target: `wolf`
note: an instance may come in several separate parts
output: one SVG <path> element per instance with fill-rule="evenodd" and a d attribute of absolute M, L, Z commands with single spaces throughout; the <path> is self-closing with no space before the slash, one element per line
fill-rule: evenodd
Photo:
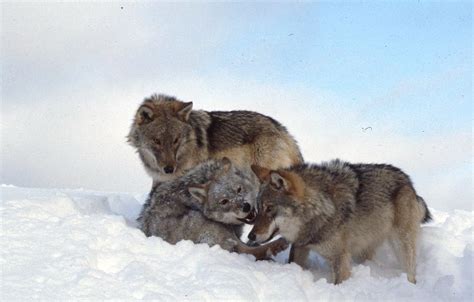
<path fill-rule="evenodd" d="M 128 141 L 137 151 L 146 171 L 152 178 L 154 184 L 165 181 L 171 180 L 182 175 L 188 170 L 207 159 L 227 157 L 234 163 L 240 166 L 255 164 L 275 169 L 302 163 L 303 159 L 296 141 L 280 123 L 269 117 L 252 111 L 212 111 L 192 110 L 193 102 L 184 102 L 170 96 L 156 94 L 145 99 L 136 112 L 128 137 Z"/>
<path fill-rule="evenodd" d="M 261 246 L 253 247 L 248 246 L 239 240 L 242 233 L 242 227 L 245 220 L 252 213 L 258 189 L 255 185 L 256 180 L 251 171 L 245 173 L 235 167 L 228 158 L 220 160 L 211 160 L 198 165 L 183 176 L 167 182 L 160 183 L 154 187 L 137 220 L 140 228 L 147 236 L 158 236 L 172 244 L 182 240 L 190 240 L 196 243 L 206 243 L 211 246 L 218 244 L 224 249 L 233 252 L 251 254 L 258 260 L 265 259 L 287 248 L 288 244 L 285 240 L 278 240 Z M 225 223 L 209 219 L 201 210 L 204 202 L 209 203 L 216 203 L 216 207 L 225 207 L 226 217 L 215 214 L 212 210 L 204 212 L 210 217 L 216 217 Z"/>
<path fill-rule="evenodd" d="M 248 235 L 249 239 L 262 243 L 279 234 L 293 244 L 290 258 L 303 267 L 309 251 L 314 250 L 327 259 L 333 271 L 334 283 L 338 284 L 350 277 L 352 257 L 362 260 L 371 259 L 376 248 L 386 239 L 400 246 L 407 278 L 411 283 L 416 283 L 416 243 L 421 223 L 428 222 L 432 217 L 423 198 L 418 196 L 408 175 L 394 166 L 383 164 L 353 164 L 337 160 L 319 165 L 304 164 L 285 169 L 273 170 L 258 166 L 251 166 L 262 183 L 258 198 L 258 212 L 253 229 Z"/>

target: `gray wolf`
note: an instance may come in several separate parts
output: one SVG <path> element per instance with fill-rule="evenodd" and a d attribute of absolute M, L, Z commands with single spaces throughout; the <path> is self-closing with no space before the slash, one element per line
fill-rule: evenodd
<path fill-rule="evenodd" d="M 409 282 L 416 283 L 416 243 L 421 223 L 431 220 L 431 215 L 423 199 L 417 195 L 409 176 L 396 167 L 383 164 L 352 164 L 338 160 L 320 165 L 297 165 L 288 169 L 273 170 L 257 166 L 251 167 L 262 182 L 258 198 L 258 214 L 253 228 L 248 237 L 260 243 L 265 242 L 278 233 L 294 245 L 290 258 L 304 267 L 308 252 L 312 249 L 328 260 L 333 272 L 334 283 L 338 284 L 350 277 L 352 257 L 363 260 L 372 258 L 375 249 L 387 238 L 399 247 Z"/>
<path fill-rule="evenodd" d="M 162 95 L 153 95 L 143 101 L 137 111 L 128 136 L 128 141 L 137 151 L 146 171 L 153 179 L 154 184 L 173 179 L 182 175 L 188 170 L 207 159 L 227 157 L 235 164 L 241 166 L 255 164 L 275 169 L 302 163 L 303 159 L 296 141 L 280 123 L 269 117 L 255 112 L 247 111 L 212 111 L 192 110 L 193 102 L 183 102 L 173 97 Z"/>
<path fill-rule="evenodd" d="M 174 244 L 181 240 L 190 240 L 196 243 L 206 243 L 211 246 L 218 244 L 224 249 L 233 252 L 252 254 L 257 260 L 264 259 L 285 249 L 288 245 L 285 240 L 275 241 L 268 244 L 256 247 L 250 247 L 240 241 L 243 222 L 252 211 L 253 205 L 257 193 L 254 185 L 248 185 L 253 180 L 241 176 L 245 175 L 241 171 L 233 166 L 229 159 L 225 158 L 221 160 L 211 160 L 198 165 L 182 177 L 156 185 L 153 189 L 138 218 L 139 228 L 148 236 L 158 236 L 170 243 Z M 232 211 L 227 208 L 227 217 L 216 216 L 228 223 L 223 223 L 207 218 L 196 204 L 201 206 L 205 198 L 210 200 L 205 202 L 216 202 L 219 206 L 234 207 Z M 211 211 L 207 211 L 210 217 L 214 215 Z"/>

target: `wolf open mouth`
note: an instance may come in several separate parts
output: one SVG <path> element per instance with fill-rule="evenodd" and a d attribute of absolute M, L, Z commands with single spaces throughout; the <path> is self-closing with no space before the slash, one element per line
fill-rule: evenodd
<path fill-rule="evenodd" d="M 252 224 L 254 221 L 257 215 L 256 214 L 256 210 L 254 209 L 252 209 L 248 215 L 244 218 L 238 218 L 238 220 L 247 224 Z"/>

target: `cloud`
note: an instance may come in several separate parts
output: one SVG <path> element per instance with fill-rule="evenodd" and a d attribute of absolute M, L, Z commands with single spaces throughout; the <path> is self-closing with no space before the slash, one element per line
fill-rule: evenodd
<path fill-rule="evenodd" d="M 77 90 L 106 84 L 127 85 L 131 79 L 137 80 L 178 78 L 193 73 L 208 60 L 213 59 L 213 52 L 219 45 L 229 39 L 226 29 L 231 22 L 219 13 L 219 7 L 209 5 L 157 3 L 124 4 L 112 3 L 42 3 L 32 4 L 4 3 L 2 7 L 2 50 L 3 96 L 6 98 L 19 96 L 27 101 L 33 101 L 23 97 L 27 93 L 33 94 L 60 89 Z M 207 32 L 201 29 L 208 28 Z"/>

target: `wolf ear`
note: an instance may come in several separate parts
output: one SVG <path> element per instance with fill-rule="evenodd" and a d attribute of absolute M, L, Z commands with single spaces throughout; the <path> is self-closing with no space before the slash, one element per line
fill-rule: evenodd
<path fill-rule="evenodd" d="M 208 193 L 208 189 L 209 183 L 204 184 L 192 185 L 188 187 L 188 190 L 192 197 L 198 201 L 199 203 L 204 204 L 207 200 Z"/>
<path fill-rule="evenodd" d="M 289 191 L 290 187 L 290 184 L 288 180 L 284 178 L 281 174 L 275 171 L 273 171 L 270 173 L 270 177 L 271 185 L 275 188 L 279 190 L 284 189 L 285 191 Z"/>
<path fill-rule="evenodd" d="M 184 103 L 180 103 L 180 104 L 177 109 L 176 113 L 179 119 L 180 119 L 185 122 L 187 122 L 189 118 L 190 114 L 192 110 L 193 104 L 192 102 L 188 102 Z"/>
<path fill-rule="evenodd" d="M 256 165 L 252 164 L 254 165 L 251 165 L 251 168 L 254 173 L 262 183 L 266 181 L 271 171 L 272 170 Z"/>
<path fill-rule="evenodd" d="M 144 124 L 150 122 L 155 118 L 154 113 L 152 109 L 148 106 L 142 105 L 137 111 L 136 117 L 136 121 L 138 124 L 139 125 Z"/>

